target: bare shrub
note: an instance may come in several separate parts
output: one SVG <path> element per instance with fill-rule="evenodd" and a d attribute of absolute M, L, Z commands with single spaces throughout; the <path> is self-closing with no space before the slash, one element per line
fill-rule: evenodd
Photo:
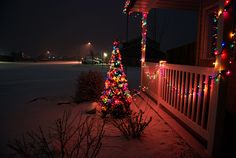
<path fill-rule="evenodd" d="M 71 113 L 67 112 L 64 112 L 63 116 L 55 122 L 52 128 L 51 127 L 47 133 L 40 127 L 38 131 L 32 131 L 27 133 L 23 135 L 21 139 L 16 139 L 8 145 L 14 152 L 13 156 L 17 157 L 28 158 L 59 158 L 57 157 L 64 158 L 93 158 L 97 157 L 102 145 L 102 141 L 104 134 L 104 127 L 105 123 L 95 119 L 91 117 L 84 117 L 80 114 L 73 118 L 71 118 Z"/>
<path fill-rule="evenodd" d="M 91 71 L 91 70 L 87 72 L 82 72 L 79 76 L 77 80 L 76 90 L 74 98 L 74 100 L 76 103 L 80 103 L 86 101 L 94 101 L 98 100 L 100 96 L 103 89 L 103 84 L 104 86 L 103 80 L 103 76 L 101 72 L 97 71 Z"/>
<path fill-rule="evenodd" d="M 118 119 L 114 119 L 113 118 L 112 123 L 117 129 L 121 130 L 120 131 L 127 139 L 132 138 L 139 138 L 143 132 L 144 130 L 149 124 L 152 120 L 152 117 L 150 117 L 147 121 L 147 118 L 143 118 L 143 116 L 144 112 L 141 110 L 140 109 L 138 113 L 134 112 L 131 112 L 131 115 L 128 116 L 124 118 Z"/>

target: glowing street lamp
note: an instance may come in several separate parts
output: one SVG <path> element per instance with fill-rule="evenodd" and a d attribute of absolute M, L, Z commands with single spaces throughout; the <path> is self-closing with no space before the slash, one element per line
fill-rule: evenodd
<path fill-rule="evenodd" d="M 89 53 L 92 58 L 92 64 L 94 64 L 94 53 L 92 49 L 92 43 L 90 42 L 87 43 Z"/>
<path fill-rule="evenodd" d="M 106 64 L 106 59 L 108 55 L 105 51 L 103 54 L 104 61 Z"/>
<path fill-rule="evenodd" d="M 105 51 L 103 54 L 103 55 L 105 59 L 108 55 Z"/>

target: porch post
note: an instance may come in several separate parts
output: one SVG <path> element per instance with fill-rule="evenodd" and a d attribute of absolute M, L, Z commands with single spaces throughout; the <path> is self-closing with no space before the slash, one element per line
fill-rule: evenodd
<path fill-rule="evenodd" d="M 146 46 L 147 30 L 147 17 L 148 13 L 147 12 L 143 12 L 145 13 L 142 13 L 142 32 L 141 47 L 141 54 L 142 52 L 141 59 L 141 63 L 143 67 L 145 63 L 146 50 Z"/>
<path fill-rule="evenodd" d="M 223 69 L 223 64 L 221 59 L 221 55 L 217 55 L 217 54 L 221 54 L 222 50 L 223 35 L 224 27 L 224 18 L 223 14 L 224 6 L 224 0 L 219 0 L 219 5 L 218 16 L 217 14 L 218 18 L 218 23 L 217 28 L 218 26 L 217 39 L 217 51 L 215 52 L 216 58 L 215 62 L 214 66 L 215 64 L 215 69 L 220 73 L 224 68 Z"/>
<path fill-rule="evenodd" d="M 225 88 L 222 84 L 222 79 L 221 75 L 212 77 L 215 79 L 219 80 L 218 82 L 214 81 L 214 88 L 213 86 L 214 91 L 212 91 L 212 95 L 214 95 L 214 99 L 210 100 L 214 102 L 213 104 L 215 104 L 215 108 L 210 110 L 209 118 L 212 120 L 208 127 L 209 129 L 209 137 L 207 149 L 209 155 L 213 156 L 213 157 L 219 154 L 220 148 L 219 144 L 220 144 L 222 140 L 220 137 L 222 137 L 222 128 L 223 128 L 222 124 L 222 120 L 224 117 L 224 111 L 222 102 L 221 97 L 225 98 L 225 94 L 224 97 L 220 95 Z M 223 50 L 222 44 L 224 36 L 224 18 L 223 14 L 224 8 L 224 4 L 225 0 L 218 0 L 218 12 L 217 17 L 218 21 L 217 28 L 218 28 L 217 33 L 217 40 L 216 51 L 214 52 L 215 56 L 215 63 L 213 63 L 215 67 L 214 67 L 218 74 L 221 74 L 221 71 L 225 69 L 224 64 L 221 57 L 221 54 Z M 218 111 L 221 110 L 221 112 Z"/>
<path fill-rule="evenodd" d="M 217 49 L 214 53 L 216 56 L 215 64 L 215 68 L 221 75 L 224 74 L 229 75 L 230 73 L 229 69 L 230 65 L 230 58 L 232 55 L 234 50 L 233 50 L 235 46 L 235 31 L 236 31 L 235 27 L 234 16 L 235 16 L 233 12 L 235 12 L 235 4 L 234 0 L 226 0 L 228 1 L 223 0 L 219 0 L 218 20 L 218 24 L 217 26 L 218 30 L 217 37 Z M 227 10 L 231 7 L 233 11 L 231 11 Z"/>
<path fill-rule="evenodd" d="M 214 119 L 213 123 L 211 126 L 209 133 L 210 133 L 210 137 L 208 147 L 208 151 L 211 155 L 216 156 L 220 156 L 226 154 L 224 150 L 223 152 L 224 146 L 224 145 L 228 145 L 227 144 L 223 144 L 223 140 L 226 135 L 224 127 L 226 112 L 227 102 L 227 98 L 229 94 L 227 94 L 228 86 L 228 79 L 227 75 L 230 75 L 230 69 L 229 71 L 230 63 L 230 53 L 232 53 L 230 41 L 232 41 L 232 38 L 235 34 L 236 33 L 232 33 L 233 35 L 231 38 L 231 31 L 235 30 L 235 26 L 232 27 L 233 22 L 235 17 L 232 14 L 232 12 L 228 11 L 228 9 L 234 7 L 233 10 L 235 9 L 234 2 L 234 0 L 218 0 L 219 7 L 218 14 L 218 22 L 217 45 L 217 50 L 215 53 L 216 57 L 215 64 L 215 69 L 218 71 L 219 75 L 214 77 L 214 79 L 217 79 L 214 84 L 218 84 L 218 90 L 214 89 L 215 93 L 217 92 L 216 96 L 216 101 L 217 103 L 215 107 L 214 114 L 212 111 L 212 119 Z"/>
<path fill-rule="evenodd" d="M 146 51 L 146 47 L 147 31 L 147 20 L 148 12 L 143 12 L 142 15 L 142 23 L 141 21 L 142 32 L 141 47 L 141 87 L 143 84 L 144 67 L 143 69 L 144 65 L 145 67 L 145 61 Z"/>

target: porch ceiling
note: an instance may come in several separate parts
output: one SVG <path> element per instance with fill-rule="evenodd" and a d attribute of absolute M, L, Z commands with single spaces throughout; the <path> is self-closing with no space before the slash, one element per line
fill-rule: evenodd
<path fill-rule="evenodd" d="M 129 3 L 133 6 L 129 6 L 127 10 L 127 12 L 148 12 L 150 9 L 155 8 L 160 8 L 173 9 L 190 10 L 198 10 L 200 6 L 200 1 L 202 0 L 130 0 L 131 2 Z"/>

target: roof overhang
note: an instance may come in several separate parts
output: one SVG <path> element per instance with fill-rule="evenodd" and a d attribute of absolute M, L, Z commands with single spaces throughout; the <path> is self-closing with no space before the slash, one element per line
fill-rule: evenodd
<path fill-rule="evenodd" d="M 124 10 L 125 13 L 140 12 L 149 12 L 150 9 L 155 8 L 172 9 L 190 10 L 197 10 L 200 8 L 200 4 L 201 0 L 127 0 L 126 3 Z"/>

